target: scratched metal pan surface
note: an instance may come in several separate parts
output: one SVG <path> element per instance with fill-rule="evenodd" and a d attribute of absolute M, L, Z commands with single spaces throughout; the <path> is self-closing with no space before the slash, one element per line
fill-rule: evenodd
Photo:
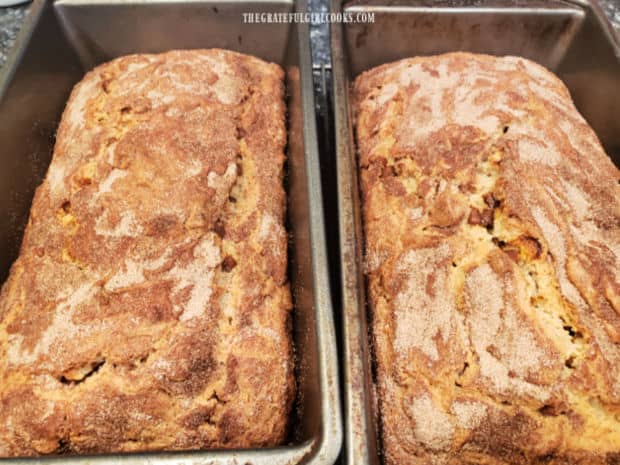
<path fill-rule="evenodd" d="M 343 0 L 331 0 L 331 11 L 336 12 L 374 12 L 374 23 L 331 24 L 331 35 L 340 239 L 342 298 L 343 366 L 342 370 L 345 432 L 345 464 L 350 465 L 376 465 L 381 463 L 381 444 L 373 378 L 372 351 L 369 342 L 369 325 L 363 269 L 363 234 L 361 220 L 357 165 L 349 92 L 353 79 L 364 70 L 406 57 L 436 54 L 458 50 L 499 55 L 520 55 L 536 61 L 555 71 L 567 85 L 579 110 L 595 130 L 616 165 L 620 163 L 620 50 L 617 32 L 611 27 L 596 0 L 537 1 L 517 0 L 495 1 L 473 0 L 356 0 L 348 3 Z"/>
<path fill-rule="evenodd" d="M 0 464 L 43 464 L 194 465 L 225 465 L 333 464 L 340 450 L 342 434 L 336 347 L 326 256 L 308 30 L 307 25 L 267 24 L 243 24 L 242 12 L 289 12 L 306 9 L 305 0 L 206 1 L 200 0 L 46 0 L 35 0 L 18 40 L 17 48 L 0 73 L 0 202 L 0 279 L 4 281 L 17 254 L 34 190 L 43 179 L 52 155 L 55 130 L 72 87 L 95 65 L 121 55 L 140 52 L 158 52 L 175 49 L 220 47 L 251 54 L 282 65 L 287 76 L 289 142 L 286 184 L 288 196 L 289 269 L 295 305 L 293 327 L 296 356 L 297 403 L 292 420 L 293 425 L 289 444 L 267 449 L 145 453 L 124 455 L 66 456 L 27 459 L 0 459 Z"/>

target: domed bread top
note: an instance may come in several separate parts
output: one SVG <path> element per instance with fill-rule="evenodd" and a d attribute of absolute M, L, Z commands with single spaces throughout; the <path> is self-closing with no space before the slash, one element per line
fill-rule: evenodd
<path fill-rule="evenodd" d="M 280 67 L 247 55 L 221 50 L 196 50 L 122 57 L 93 69 L 74 89 L 60 123 L 53 157 L 46 179 L 36 192 L 21 250 L 0 297 L 0 456 L 274 446 L 285 440 L 293 393 L 293 367 L 289 316 L 291 300 L 286 273 L 287 249 L 283 179 L 284 149 L 286 141 L 283 72 Z"/>
<path fill-rule="evenodd" d="M 607 156 L 595 134 L 576 110 L 566 87 L 549 70 L 522 58 L 455 53 L 437 56 L 407 59 L 370 70 L 356 78 L 353 93 L 365 233 L 366 268 L 377 370 L 382 442 L 387 464 L 483 464 L 492 465 L 567 464 L 612 465 L 620 462 L 620 173 Z"/>

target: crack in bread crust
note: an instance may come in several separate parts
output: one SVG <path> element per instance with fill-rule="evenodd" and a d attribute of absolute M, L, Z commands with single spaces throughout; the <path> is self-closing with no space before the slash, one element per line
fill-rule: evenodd
<path fill-rule="evenodd" d="M 525 59 L 455 53 L 432 57 L 407 59 L 366 71 L 355 80 L 353 94 L 363 207 L 366 262 L 384 456 L 387 463 L 446 464 L 616 464 L 620 457 L 620 291 L 618 272 L 620 268 L 620 173 L 605 154 L 596 136 L 577 112 L 564 85 L 548 71 Z"/>
<path fill-rule="evenodd" d="M 36 193 L 20 253 L 0 297 L 0 456 L 276 446 L 287 438 L 289 415 L 294 394 L 292 347 L 289 322 L 292 304 L 286 272 L 285 192 L 282 185 L 286 138 L 283 69 L 250 56 L 214 49 L 125 56 L 95 68 L 75 87 L 60 124 L 53 159 L 45 180 Z"/>

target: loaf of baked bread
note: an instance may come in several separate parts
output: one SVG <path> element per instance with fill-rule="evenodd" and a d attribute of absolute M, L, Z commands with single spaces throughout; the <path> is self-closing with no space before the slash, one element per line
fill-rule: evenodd
<path fill-rule="evenodd" d="M 284 228 L 285 194 L 283 187 L 286 136 L 283 69 L 253 57 L 222 50 L 194 50 L 122 57 L 95 68 L 75 87 L 62 118 L 49 171 L 35 195 L 19 258 L 14 264 L 0 296 L 0 456 L 273 446 L 285 441 L 294 388 L 290 324 L 291 297 L 287 279 L 287 236 Z"/>
<path fill-rule="evenodd" d="M 366 260 L 383 453 L 387 464 L 458 464 L 515 465 L 544 464 L 616 465 L 620 464 L 620 173 L 607 156 L 593 131 L 575 109 L 566 86 L 548 70 L 523 58 L 456 54 L 407 59 L 370 70 L 357 77 L 353 91 L 364 222 Z"/>

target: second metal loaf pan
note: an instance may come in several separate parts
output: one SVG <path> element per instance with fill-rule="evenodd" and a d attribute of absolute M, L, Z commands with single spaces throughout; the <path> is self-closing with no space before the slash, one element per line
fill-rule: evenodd
<path fill-rule="evenodd" d="M 344 389 L 345 463 L 349 465 L 376 465 L 380 463 L 381 442 L 372 374 L 372 352 L 369 342 L 368 310 L 366 302 L 363 269 L 363 231 L 361 221 L 356 154 L 351 110 L 348 94 L 354 78 L 367 69 L 407 57 L 462 51 L 500 55 L 518 55 L 534 60 L 555 71 L 568 87 L 578 109 L 597 133 L 607 152 L 616 164 L 620 164 L 620 92 L 620 50 L 615 33 L 595 0 L 540 1 L 500 0 L 493 1 L 449 0 L 435 2 L 419 0 L 331 0 L 331 12 L 374 12 L 374 23 L 331 24 L 331 33 L 338 197 L 342 294 L 343 378 Z"/>

